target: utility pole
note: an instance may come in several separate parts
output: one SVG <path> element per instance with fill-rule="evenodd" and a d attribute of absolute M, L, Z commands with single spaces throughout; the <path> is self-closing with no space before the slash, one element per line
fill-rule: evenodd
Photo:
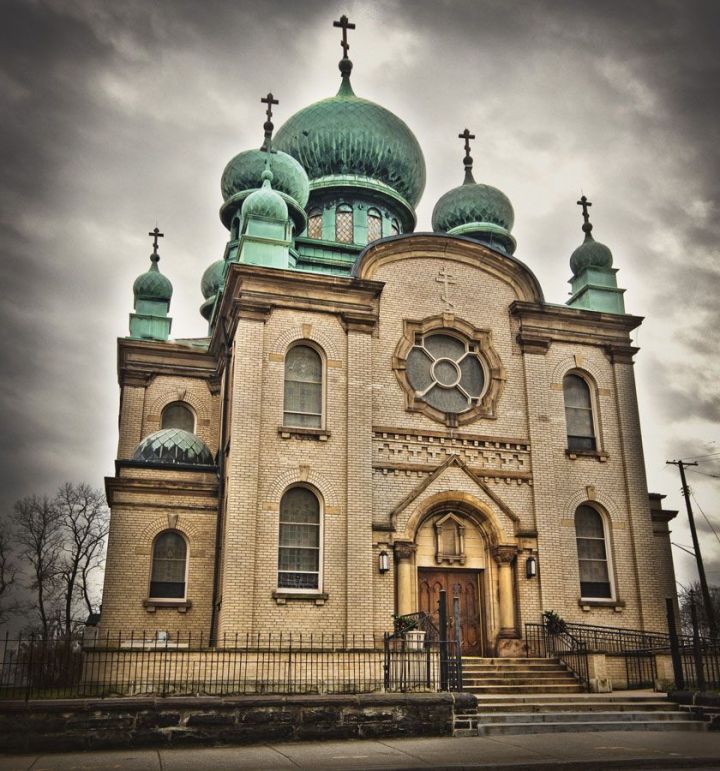
<path fill-rule="evenodd" d="M 711 637 L 713 639 L 717 639 L 717 627 L 707 582 L 699 543 L 695 526 L 693 513 L 690 500 L 689 488 L 686 481 L 685 470 L 685 466 L 697 466 L 698 462 L 683 462 L 681 459 L 676 461 L 667 461 L 666 463 L 670 465 L 675 465 L 679 468 L 682 485 L 682 491 L 685 499 L 688 517 L 698 569 L 698 571 L 705 610 Z"/>

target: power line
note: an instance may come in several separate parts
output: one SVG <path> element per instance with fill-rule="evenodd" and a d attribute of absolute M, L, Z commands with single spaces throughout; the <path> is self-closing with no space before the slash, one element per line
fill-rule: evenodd
<path fill-rule="evenodd" d="M 692 473 L 701 475 L 706 477 L 715 478 L 720 478 L 720 474 L 714 474 L 706 472 L 701 471 L 696 469 L 689 469 Z"/>
<path fill-rule="evenodd" d="M 691 489 L 690 493 L 697 506 L 706 522 L 715 536 L 720 544 L 720 537 L 712 524 L 700 505 L 696 498 L 694 494 Z"/>
<path fill-rule="evenodd" d="M 720 450 L 712 453 L 703 455 L 694 456 L 690 456 L 682 459 L 683 461 L 692 460 L 696 460 L 713 457 L 720 456 Z"/>

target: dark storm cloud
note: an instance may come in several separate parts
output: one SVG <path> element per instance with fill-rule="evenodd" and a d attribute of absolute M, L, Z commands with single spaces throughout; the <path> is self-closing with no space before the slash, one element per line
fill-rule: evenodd
<path fill-rule="evenodd" d="M 51 491 L 64 479 L 86 479 L 96 486 L 112 468 L 117 428 L 114 336 L 126 334 L 133 278 L 147 267 L 147 233 L 157 218 L 164 232 L 161 267 L 174 281 L 173 330 L 177 336 L 200 336 L 198 277 L 223 247 L 223 231 L 217 220 L 219 175 L 233 154 L 259 142 L 262 120 L 258 97 L 270 89 L 279 95 L 278 124 L 301 105 L 334 93 L 340 49 L 331 21 L 344 11 L 359 23 L 351 38 L 355 90 L 401 114 L 419 137 L 428 161 L 428 186 L 419 211 L 419 228 L 427 230 L 433 202 L 462 176 L 457 132 L 467 125 L 479 136 L 473 151 L 478 178 L 505 189 L 515 205 L 519 254 L 537 272 L 549 301 L 564 302 L 569 254 L 582 238 L 575 203 L 580 186 L 590 186 L 596 237 L 612 246 L 629 310 L 648 317 L 639 334 L 638 378 L 651 483 L 678 496 L 674 476 L 657 471 L 687 430 L 718 434 L 718 358 L 715 340 L 720 324 L 719 196 L 720 162 L 717 40 L 720 36 L 720 4 L 713 2 L 604 2 L 492 0 L 397 0 L 380 3 L 335 1 L 125 0 L 6 0 L 0 7 L 0 249 L 3 443 L 2 456 L 4 503 L 32 491 Z"/>

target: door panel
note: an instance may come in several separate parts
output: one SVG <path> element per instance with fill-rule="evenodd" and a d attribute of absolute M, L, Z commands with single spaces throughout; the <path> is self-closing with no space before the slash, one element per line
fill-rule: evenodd
<path fill-rule="evenodd" d="M 482 626 L 480 614 L 479 591 L 479 571 L 465 570 L 441 570 L 420 568 L 418 572 L 418 604 L 419 610 L 431 616 L 436 626 L 439 624 L 438 605 L 441 588 L 445 590 L 447 600 L 449 636 L 454 639 L 453 597 L 457 596 L 460 601 L 460 619 L 462 647 L 462 655 L 482 655 Z"/>

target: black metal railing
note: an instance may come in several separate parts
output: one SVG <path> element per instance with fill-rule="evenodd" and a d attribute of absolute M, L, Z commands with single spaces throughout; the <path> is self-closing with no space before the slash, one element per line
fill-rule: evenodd
<path fill-rule="evenodd" d="M 122 633 L 51 639 L 35 636 L 0 639 L 0 699 L 93 698 L 128 696 L 354 693 L 379 691 L 452 690 L 460 689 L 455 641 L 441 641 L 431 627 L 421 620 L 414 629 L 401 634 L 369 635 L 289 635 L 285 634 L 225 635 L 211 648 L 206 634 L 182 633 Z"/>
<path fill-rule="evenodd" d="M 572 633 L 565 630 L 550 631 L 546 624 L 525 623 L 525 634 L 528 656 L 558 658 L 575 676 L 585 690 L 590 690 L 588 656 L 588 651 L 586 643 L 575 637 Z"/>
<path fill-rule="evenodd" d="M 715 690 L 720 688 L 720 643 L 706 639 L 694 640 L 685 641 L 681 640 L 678 647 L 679 658 L 682 671 L 682 681 L 679 685 L 684 688 L 703 690 Z"/>
<path fill-rule="evenodd" d="M 584 643 L 589 651 L 612 653 L 624 653 L 628 651 L 651 650 L 669 648 L 670 638 L 669 634 L 611 627 L 564 622 L 565 629 L 578 640 Z"/>

